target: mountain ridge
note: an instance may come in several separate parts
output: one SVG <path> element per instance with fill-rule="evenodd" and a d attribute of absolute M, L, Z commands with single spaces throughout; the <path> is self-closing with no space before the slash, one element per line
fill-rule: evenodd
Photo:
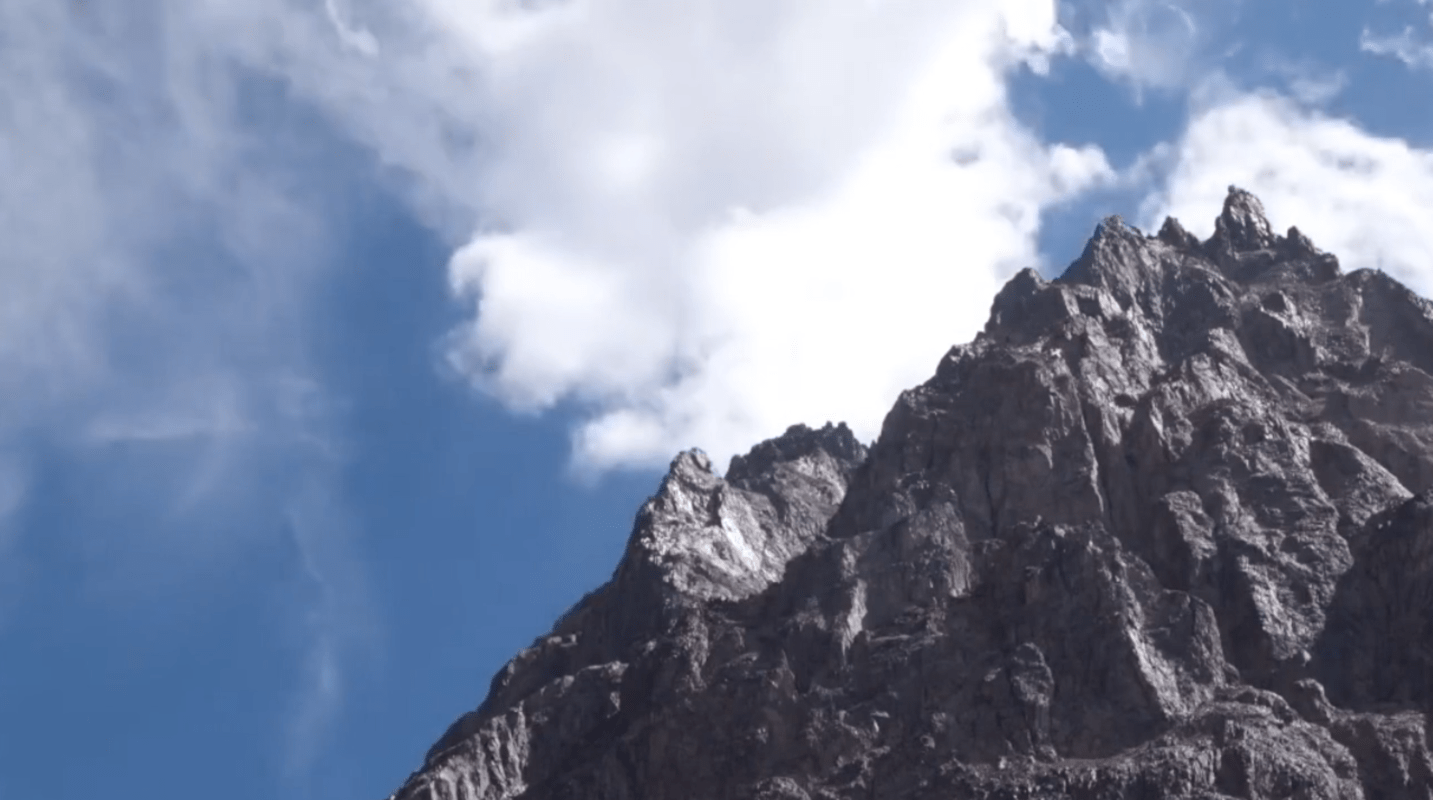
<path fill-rule="evenodd" d="M 1256 197 L 1231 186 L 1211 237 L 1202 242 L 1171 218 L 1151 237 L 1112 217 L 1101 223 L 1077 260 L 1054 281 L 1023 269 L 997 293 L 984 331 L 946 354 L 928 382 L 902 393 L 869 449 L 843 425 L 797 426 L 735 458 L 722 477 L 699 450 L 682 453 L 641 511 L 612 579 L 585 597 L 495 676 L 483 705 L 454 722 L 391 800 L 624 798 L 1433 797 L 1428 718 L 1433 684 L 1433 442 L 1433 306 L 1381 272 L 1342 269 L 1295 227 L 1276 235 Z"/>

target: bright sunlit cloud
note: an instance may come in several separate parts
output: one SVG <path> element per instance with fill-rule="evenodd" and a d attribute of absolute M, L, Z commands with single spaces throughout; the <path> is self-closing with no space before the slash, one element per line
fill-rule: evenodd
<path fill-rule="evenodd" d="M 586 411 L 575 441 L 578 464 L 587 468 L 664 463 L 678 449 L 699 445 L 721 460 L 794 423 L 844 419 L 870 439 L 899 390 L 925 378 L 947 346 L 969 338 L 985 319 L 990 298 L 1004 277 L 1039 260 L 1033 244 L 1041 210 L 1111 176 L 1101 152 L 1040 143 L 1016 122 L 1006 106 L 1004 74 L 1021 62 L 1038 71 L 1074 46 L 1048 2 L 873 3 L 709 2 L 673 7 L 619 0 L 524 5 L 427 1 L 385 18 L 389 28 L 350 13 L 341 28 L 373 30 L 378 56 L 334 56 L 326 71 L 251 49 L 243 57 L 287 74 L 412 180 L 414 196 L 471 212 L 477 229 L 451 260 L 451 285 L 473 305 L 473 320 L 452 337 L 451 361 L 478 386 L 519 410 L 541 410 L 569 398 Z M 411 110 L 378 120 L 378 94 Z"/>

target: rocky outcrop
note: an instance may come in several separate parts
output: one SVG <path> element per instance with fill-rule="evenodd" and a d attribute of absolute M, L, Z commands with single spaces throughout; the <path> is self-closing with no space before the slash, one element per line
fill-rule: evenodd
<path fill-rule="evenodd" d="M 1428 714 L 1433 701 L 1433 397 L 1433 307 L 1382 273 L 1348 273 L 1295 229 L 1275 235 L 1255 197 L 1232 187 L 1211 239 L 1201 242 L 1171 218 L 1152 238 L 1110 217 L 1060 279 L 1020 272 L 997 295 L 984 333 L 948 353 L 929 382 L 903 393 L 868 452 L 844 426 L 794 427 L 716 473 L 701 452 L 683 453 L 640 515 L 616 573 L 498 673 L 483 705 L 454 724 L 392 800 L 814 798 L 1423 798 L 1433 796 Z"/>

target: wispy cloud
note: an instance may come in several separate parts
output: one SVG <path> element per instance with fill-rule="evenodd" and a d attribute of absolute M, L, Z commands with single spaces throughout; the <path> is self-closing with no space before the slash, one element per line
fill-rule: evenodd
<path fill-rule="evenodd" d="M 1127 86 L 1140 104 L 1148 91 L 1183 94 L 1212 72 L 1223 69 L 1228 58 L 1244 46 L 1237 33 L 1237 21 L 1242 10 L 1240 0 L 1119 0 L 1110 3 L 1070 0 L 1061 4 L 1062 18 L 1071 29 L 1079 55 L 1110 81 Z"/>
<path fill-rule="evenodd" d="M 1364 52 L 1397 59 L 1412 69 L 1425 69 L 1433 67 L 1433 41 L 1429 37 L 1427 29 L 1433 22 L 1433 12 L 1428 12 L 1423 25 L 1406 24 L 1396 33 L 1375 33 L 1371 27 L 1364 27 L 1359 36 L 1360 49 Z M 1429 0 L 1399 0 L 1398 5 L 1404 6 L 1415 5 L 1421 8 L 1433 5 Z M 1395 0 L 1380 0 L 1380 6 Z"/>
<path fill-rule="evenodd" d="M 1180 88 L 1187 84 L 1190 71 L 1208 35 L 1197 21 L 1194 11 L 1179 3 L 1160 0 L 1124 0 L 1107 6 L 1105 20 L 1094 28 L 1088 43 L 1089 56 L 1092 64 L 1112 78 L 1131 82 L 1138 90 L 1146 87 L 1162 89 Z"/>
<path fill-rule="evenodd" d="M 183 418 L 190 412 L 165 406 L 175 396 L 191 407 L 197 400 L 189 375 L 263 370 L 295 355 L 282 346 L 295 321 L 291 312 L 325 261 L 323 224 L 309 205 L 289 191 L 294 179 L 264 161 L 284 147 L 259 144 L 263 121 L 244 106 L 258 93 L 228 59 L 193 40 L 160 3 L 129 3 L 121 13 L 104 4 L 28 2 L 6 3 L 0 14 L 6 44 L 0 50 L 0 160 L 7 179 L 0 186 L 0 276 L 7 285 L 0 312 L 0 376 L 10 428 L 56 423 L 114 431 L 116 415 L 107 398 L 121 398 L 132 417 L 145 417 L 152 433 L 159 419 Z"/>
<path fill-rule="evenodd" d="M 214 565 L 234 548 L 273 545 L 254 531 L 284 511 L 303 475 L 331 470 L 332 424 L 315 416 L 306 338 L 311 290 L 334 261 L 327 212 L 316 200 L 328 164 L 311 144 L 323 134 L 290 119 L 303 110 L 276 76 L 244 65 L 237 40 L 268 47 L 283 34 L 283 13 L 267 19 L 279 28 L 224 28 L 235 10 L 222 2 L 172 3 L 143 0 L 118 5 L 21 0 L 0 5 L 0 251 L 0 539 L 0 551 L 23 532 L 8 523 L 40 476 L 28 472 L 28 447 L 45 441 L 49 457 L 91 475 L 85 505 L 102 518 L 106 503 L 131 503 L 152 516 L 131 527 L 102 530 L 109 559 L 93 559 L 96 584 L 203 589 L 183 574 L 214 578 Z M 366 59 L 363 29 L 349 24 L 334 50 Z M 327 4 L 326 35 L 347 22 L 341 2 Z M 82 549 L 93 531 L 57 531 Z M 0 574 L 0 600 L 24 581 Z M 322 619 L 330 627 L 350 624 L 333 612 Z"/>
<path fill-rule="evenodd" d="M 377 643 L 374 611 L 369 605 L 362 565 L 350 548 L 354 525 L 330 480 L 320 471 L 306 480 L 304 488 L 288 504 L 287 529 L 299 557 L 306 583 L 303 590 L 311 595 L 306 612 L 295 631 L 304 654 L 302 679 L 295 695 L 285 743 L 285 767 L 292 779 L 302 782 L 321 751 L 341 711 L 347 674 L 345 665 L 354 662 L 355 656 L 372 655 Z"/>
<path fill-rule="evenodd" d="M 1393 57 L 1413 69 L 1426 69 L 1433 66 L 1433 44 L 1416 32 L 1412 26 L 1406 26 L 1397 34 L 1376 34 L 1366 27 L 1361 33 L 1359 43 L 1362 51 L 1381 56 Z"/>
<path fill-rule="evenodd" d="M 0 632 L 4 629 L 21 594 L 28 567 L 24 556 L 17 551 L 20 528 L 16 517 L 23 507 L 29 489 L 30 477 L 19 455 L 12 451 L 0 453 Z"/>
<path fill-rule="evenodd" d="M 1346 71 L 1339 69 L 1331 69 L 1306 60 L 1302 61 L 1284 58 L 1271 57 L 1266 60 L 1264 67 L 1272 75 L 1282 80 L 1290 97 L 1302 104 L 1313 107 L 1324 106 L 1344 92 L 1349 86 L 1349 77 Z"/>
<path fill-rule="evenodd" d="M 257 427 L 242 407 L 242 390 L 230 380 L 216 380 L 219 376 L 205 376 L 209 380 L 191 380 L 184 384 L 171 387 L 171 395 L 157 408 L 146 402 L 133 411 L 127 411 L 111 401 L 106 408 L 99 409 L 87 422 L 85 440 L 97 446 L 130 443 L 156 443 L 240 436 L 255 432 Z"/>

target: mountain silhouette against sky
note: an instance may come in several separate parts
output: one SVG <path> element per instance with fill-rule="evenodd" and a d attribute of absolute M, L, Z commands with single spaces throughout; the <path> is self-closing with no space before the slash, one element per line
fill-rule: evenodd
<path fill-rule="evenodd" d="M 391 800 L 647 800 L 875 798 L 1425 798 L 1433 795 L 1428 716 L 1433 693 L 1433 323 L 1433 305 L 1378 270 L 1348 272 L 1295 228 L 1275 234 L 1255 196 L 1231 186 L 1211 239 L 1200 241 L 1171 217 L 1153 237 L 1109 217 L 1062 276 L 1049 282 L 1027 268 L 997 294 L 983 333 L 948 352 L 929 381 L 902 394 L 869 448 L 843 425 L 795 426 L 717 471 L 701 451 L 683 452 L 640 512 L 617 570 L 495 676 L 485 701 L 451 725 Z"/>

